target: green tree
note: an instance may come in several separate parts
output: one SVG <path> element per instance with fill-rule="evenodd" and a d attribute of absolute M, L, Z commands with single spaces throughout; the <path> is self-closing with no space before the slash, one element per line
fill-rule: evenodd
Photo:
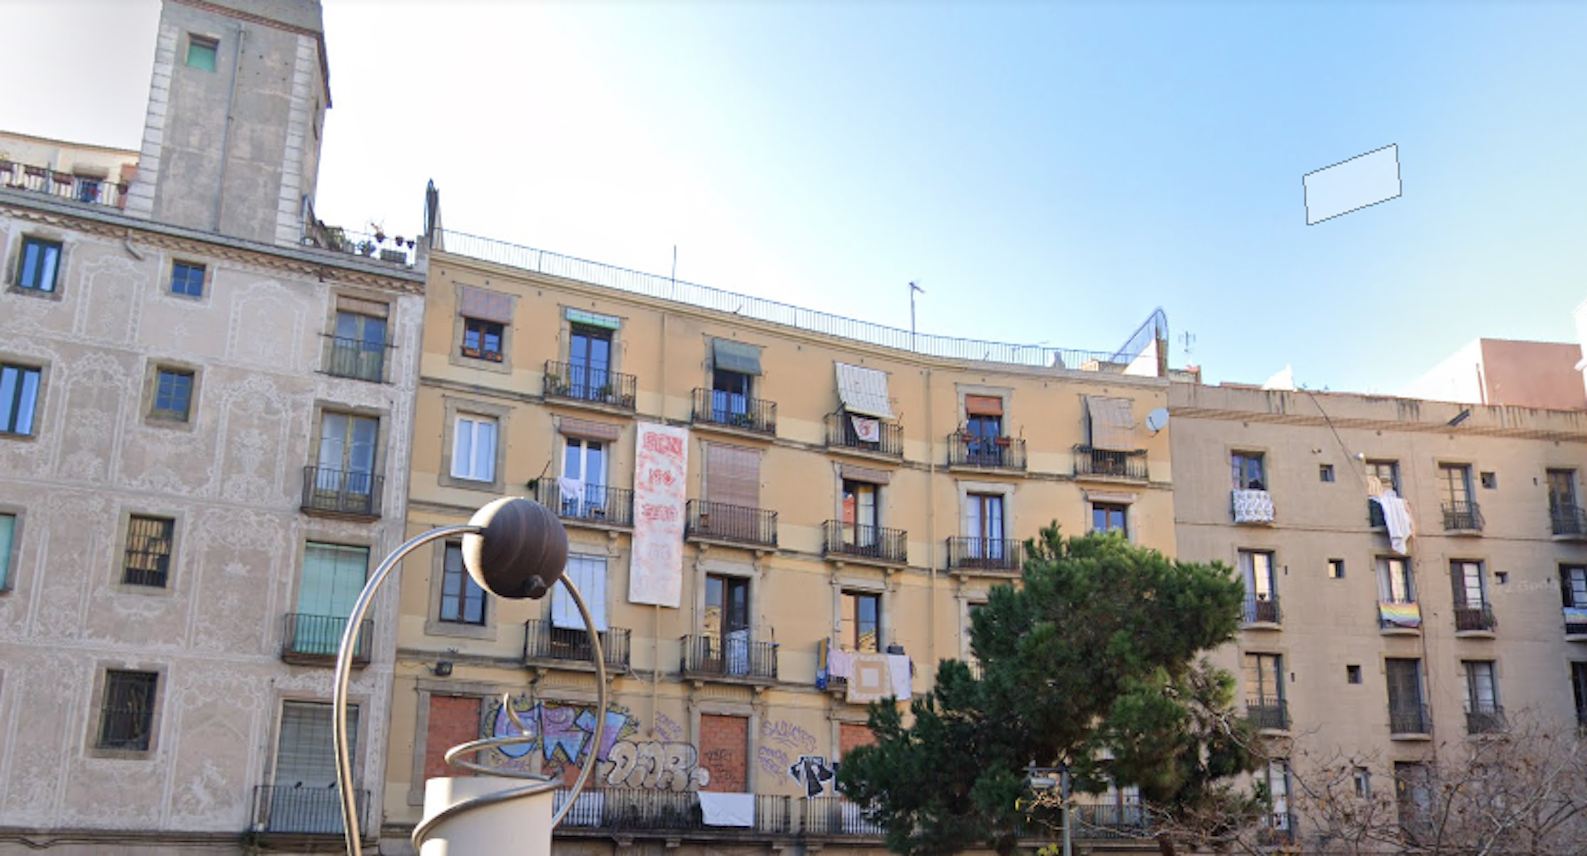
<path fill-rule="evenodd" d="M 1013 853 L 1031 798 L 1025 782 L 1025 766 L 1071 763 L 1079 789 L 1103 787 L 1108 779 L 1139 786 L 1145 799 L 1181 815 L 1217 802 L 1248 807 L 1227 786 L 1227 780 L 1256 766 L 1245 726 L 1230 715 L 1233 680 L 1198 655 L 1235 637 L 1244 590 L 1227 567 L 1173 561 L 1113 534 L 1064 539 L 1055 523 L 1030 542 L 1021 586 L 997 586 L 972 621 L 971 648 L 982 669 L 979 677 L 964 663 L 948 659 L 939 664 L 935 688 L 912 702 L 909 726 L 894 703 L 872 704 L 869 722 L 878 742 L 846 754 L 840 771 L 838 790 L 866 807 L 886 829 L 889 850 L 913 856 L 939 856 L 982 846 Z"/>

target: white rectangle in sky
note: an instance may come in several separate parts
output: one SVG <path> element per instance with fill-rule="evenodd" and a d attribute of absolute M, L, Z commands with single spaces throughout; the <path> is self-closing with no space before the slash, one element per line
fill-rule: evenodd
<path fill-rule="evenodd" d="M 1308 226 L 1316 223 L 1400 196 L 1401 190 L 1397 152 L 1397 145 L 1391 145 L 1308 174 L 1303 178 Z"/>

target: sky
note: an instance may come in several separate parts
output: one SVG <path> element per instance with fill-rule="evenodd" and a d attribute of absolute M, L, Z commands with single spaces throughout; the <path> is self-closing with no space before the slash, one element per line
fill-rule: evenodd
<path fill-rule="evenodd" d="M 684 280 L 903 328 L 910 326 L 909 282 L 916 281 L 920 332 L 1089 350 L 1114 350 L 1160 305 L 1170 319 L 1173 365 L 1200 364 L 1208 381 L 1260 382 L 1288 366 L 1307 388 L 1391 394 L 1475 337 L 1576 341 L 1571 311 L 1586 298 L 1587 93 L 1587 2 L 1272 2 L 791 2 L 452 2 L 324 0 L 331 92 L 316 212 L 326 223 L 410 235 L 420 229 L 425 183 L 439 187 L 445 228 L 664 275 Z M 0 56 L 0 129 L 134 149 L 141 139 L 159 0 L 0 0 L 10 33 L 60 33 L 82 49 L 60 50 L 60 38 L 11 39 Z M 1303 176 L 1387 145 L 1397 146 L 1402 196 L 1307 226 Z"/>

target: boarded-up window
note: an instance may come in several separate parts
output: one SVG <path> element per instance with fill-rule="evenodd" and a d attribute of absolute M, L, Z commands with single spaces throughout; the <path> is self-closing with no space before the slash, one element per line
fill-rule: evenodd
<path fill-rule="evenodd" d="M 759 476 L 760 452 L 753 449 L 721 444 L 707 444 L 706 449 L 705 476 L 705 497 L 708 502 L 758 509 L 760 480 Z"/>
<path fill-rule="evenodd" d="M 702 790 L 715 792 L 748 793 L 748 721 L 747 717 L 704 714 L 700 718 L 699 763 L 709 772 L 709 781 Z"/>

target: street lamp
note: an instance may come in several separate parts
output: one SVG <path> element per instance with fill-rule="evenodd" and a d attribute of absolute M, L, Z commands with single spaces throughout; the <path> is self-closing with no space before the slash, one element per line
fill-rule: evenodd
<path fill-rule="evenodd" d="M 1033 762 L 1027 766 L 1027 785 L 1034 791 L 1050 791 L 1056 787 L 1060 792 L 1060 802 L 1062 833 L 1062 856 L 1072 856 L 1072 831 L 1069 801 L 1070 795 L 1070 771 L 1066 761 L 1061 761 L 1057 767 L 1037 767 Z"/>
<path fill-rule="evenodd" d="M 581 593 L 563 574 L 568 552 L 567 533 L 557 516 L 544 506 L 521 497 L 498 498 L 477 511 L 467 524 L 437 528 L 406 541 L 381 562 L 358 597 L 342 636 L 335 667 L 333 728 L 338 785 L 348 856 L 362 856 L 362 840 L 352 776 L 346 718 L 348 686 L 358 631 L 378 589 L 395 566 L 418 547 L 437 540 L 461 535 L 464 565 L 475 583 L 500 598 L 541 599 L 560 581 L 578 609 L 590 638 L 598 689 L 596 725 L 591 745 L 602 746 L 608 701 L 604 654 L 592 615 Z M 554 792 L 562 783 L 550 777 L 489 767 L 468 759 L 479 751 L 535 741 L 510 705 L 510 694 L 503 697 L 503 709 L 519 732 L 508 736 L 480 738 L 450 748 L 444 758 L 452 767 L 481 774 L 473 777 L 427 779 L 423 818 L 412 833 L 413 847 L 425 856 L 484 853 L 512 840 L 515 851 L 533 856 L 549 856 L 552 829 L 569 813 L 595 766 L 593 756 L 585 762 L 560 811 L 553 812 Z"/>

